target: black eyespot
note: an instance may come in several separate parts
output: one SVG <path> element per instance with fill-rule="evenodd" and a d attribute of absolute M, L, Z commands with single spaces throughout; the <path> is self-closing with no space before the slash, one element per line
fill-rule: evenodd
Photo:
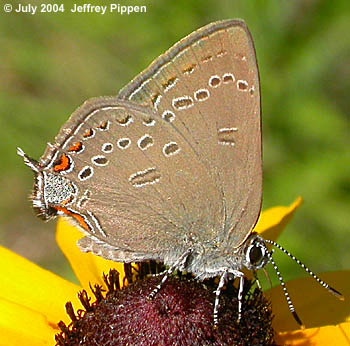
<path fill-rule="evenodd" d="M 263 252 L 261 247 L 257 246 L 253 246 L 250 250 L 249 252 L 249 256 L 250 262 L 252 265 L 256 265 L 260 264 L 260 263 L 263 258 Z"/>

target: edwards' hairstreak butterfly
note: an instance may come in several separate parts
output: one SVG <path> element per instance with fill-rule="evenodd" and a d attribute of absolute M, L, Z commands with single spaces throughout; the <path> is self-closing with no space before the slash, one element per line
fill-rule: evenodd
<path fill-rule="evenodd" d="M 220 276 L 214 307 L 214 320 L 217 324 L 220 292 L 228 278 L 240 278 L 239 309 L 240 314 L 243 285 L 243 269 L 257 270 L 269 262 L 273 264 L 281 282 L 291 311 L 296 319 L 300 323 L 266 243 L 272 244 L 289 255 L 287 251 L 272 241 L 265 240 L 252 231 L 260 213 L 262 193 L 261 122 L 259 75 L 252 37 L 242 20 L 226 20 L 207 25 L 184 38 L 157 59 L 114 97 L 99 97 L 87 101 L 75 111 L 59 132 L 54 144 L 50 144 L 38 163 L 18 149 L 25 162 L 35 173 L 35 184 L 32 198 L 34 208 L 42 219 L 47 220 L 59 215 L 68 217 L 86 236 L 77 243 L 82 250 L 119 262 L 160 260 L 170 267 L 162 282 L 175 269 L 191 272 L 200 280 Z M 306 268 L 317 281 L 336 295 L 341 295 L 318 278 Z"/>

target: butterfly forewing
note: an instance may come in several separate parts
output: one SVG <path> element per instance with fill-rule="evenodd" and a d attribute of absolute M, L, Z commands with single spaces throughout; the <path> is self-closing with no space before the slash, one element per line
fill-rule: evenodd
<path fill-rule="evenodd" d="M 218 240 L 229 246 L 237 246 L 244 240 L 255 223 L 260 212 L 262 187 L 260 120 L 260 100 L 259 79 L 254 47 L 249 33 L 244 23 L 237 21 L 225 21 L 211 24 L 186 37 L 159 58 L 146 70 L 138 76 L 118 94 L 120 98 L 149 106 L 161 117 L 167 120 L 181 135 L 199 156 L 199 160 L 222 195 L 222 201 L 225 211 L 225 217 L 215 227 L 218 234 Z M 218 207 L 207 193 L 207 200 L 212 210 Z"/>

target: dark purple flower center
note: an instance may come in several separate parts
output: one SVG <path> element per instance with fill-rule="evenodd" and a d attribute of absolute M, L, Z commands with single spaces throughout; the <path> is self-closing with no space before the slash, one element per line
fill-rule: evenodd
<path fill-rule="evenodd" d="M 213 292 L 217 286 L 212 279 L 204 283 L 182 276 L 169 278 L 154 298 L 150 299 L 150 294 L 160 281 L 161 277 L 150 277 L 136 280 L 123 289 L 118 288 L 118 273 L 111 271 L 108 278 L 105 278 L 109 290 L 104 298 L 101 287 L 96 286 L 94 292 L 97 301 L 91 304 L 85 290 L 80 294 L 80 298 L 86 310 L 75 315 L 70 303 L 65 306 L 72 320 L 69 326 L 59 323 L 62 332 L 56 336 L 57 345 L 194 345 L 274 345 L 274 332 L 271 326 L 272 320 L 271 309 L 259 289 L 244 292 L 242 315 L 241 321 L 237 322 L 238 310 L 237 290 L 230 282 L 220 297 L 219 324 L 214 327 L 213 320 L 213 305 L 215 297 Z M 244 285 L 249 288 L 250 284 Z"/>

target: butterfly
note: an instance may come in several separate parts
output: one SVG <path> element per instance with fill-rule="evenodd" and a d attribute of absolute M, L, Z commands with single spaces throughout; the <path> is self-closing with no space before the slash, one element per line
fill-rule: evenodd
<path fill-rule="evenodd" d="M 154 295 L 174 269 L 190 272 L 200 280 L 220 276 L 214 307 L 214 323 L 218 322 L 219 294 L 228 279 L 239 278 L 239 319 L 241 313 L 244 278 L 243 268 L 256 271 L 270 262 L 277 268 L 267 247 L 269 243 L 290 254 L 276 243 L 262 238 L 252 231 L 260 214 L 262 195 L 262 158 L 260 89 L 258 68 L 253 41 L 246 24 L 240 20 L 224 20 L 203 27 L 181 40 L 157 59 L 114 97 L 99 97 L 87 101 L 75 111 L 56 136 L 54 144 L 50 144 L 39 161 L 33 160 L 18 148 L 18 152 L 36 175 L 32 199 L 34 208 L 45 221 L 60 215 L 72 221 L 86 236 L 77 243 L 83 252 L 91 252 L 104 258 L 120 262 L 155 260 L 164 262 L 169 268 L 160 285 L 153 291 Z M 297 323 L 301 323 L 285 289 L 287 301 Z M 334 294 L 338 293 L 306 269 L 319 282 Z"/>

